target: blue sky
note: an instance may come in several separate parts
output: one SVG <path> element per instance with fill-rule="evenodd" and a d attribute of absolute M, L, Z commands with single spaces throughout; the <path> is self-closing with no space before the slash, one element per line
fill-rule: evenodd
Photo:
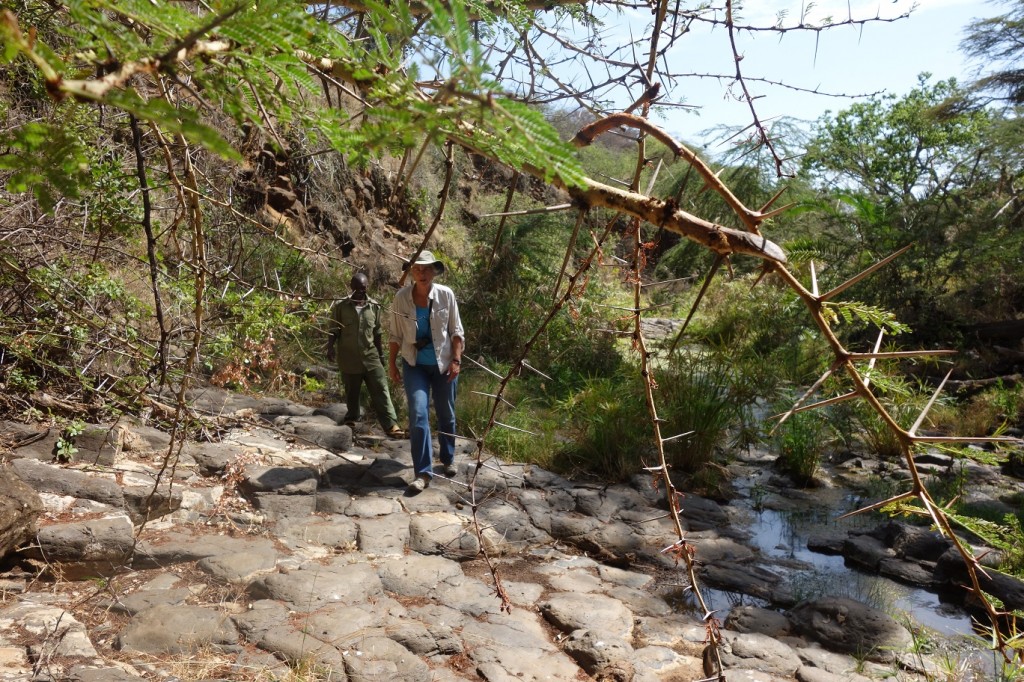
<path fill-rule="evenodd" d="M 820 34 L 804 33 L 741 35 L 739 48 L 744 55 L 742 65 L 747 75 L 783 80 L 800 87 L 850 95 L 883 91 L 902 96 L 917 84 L 918 73 L 929 72 L 937 79 L 955 77 L 962 82 L 973 78 L 972 66 L 958 48 L 966 27 L 974 19 L 999 15 L 1007 9 L 997 3 L 959 0 L 918 0 L 917 4 L 901 0 L 876 2 L 824 0 L 816 4 L 812 18 L 830 15 L 837 21 L 851 13 L 855 17 L 898 16 L 916 5 L 909 18 L 892 23 L 877 22 L 860 27 L 840 26 Z M 711 137 L 700 132 L 719 124 L 746 125 L 751 121 L 747 106 L 727 96 L 725 84 L 712 79 L 687 80 L 673 97 L 703 107 L 699 116 L 672 109 L 658 124 L 694 145 L 707 141 Z M 758 113 L 764 120 L 781 115 L 814 121 L 827 110 L 838 111 L 854 103 L 854 99 L 805 94 L 751 82 L 750 87 L 763 98 L 757 100 Z M 681 64 L 695 71 L 732 72 L 731 54 L 725 32 L 688 36 L 672 56 L 673 64 Z M 787 9 L 790 18 L 800 15 L 800 2 L 763 2 L 752 0 L 744 12 L 750 23 L 770 24 L 778 9 Z M 758 16 L 754 6 L 769 6 L 771 13 Z"/>

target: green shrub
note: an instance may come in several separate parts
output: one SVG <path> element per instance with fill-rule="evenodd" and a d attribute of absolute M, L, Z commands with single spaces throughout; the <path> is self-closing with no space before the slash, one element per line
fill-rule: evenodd
<path fill-rule="evenodd" d="M 907 429 L 914 423 L 931 396 L 924 392 L 916 385 L 901 375 L 894 374 L 890 368 L 879 363 L 870 374 L 873 390 L 889 414 L 902 428 Z M 893 460 L 902 456 L 903 452 L 901 443 L 897 435 L 869 404 L 863 400 L 855 400 L 852 413 L 854 421 L 859 427 L 858 435 L 871 453 L 883 459 Z"/>
<path fill-rule="evenodd" d="M 11 392 L 31 392 L 40 389 L 69 394 L 92 391 L 100 376 L 113 375 L 147 366 L 152 359 L 148 347 L 139 342 L 141 321 L 148 315 L 146 306 L 126 288 L 124 274 L 112 271 L 99 262 L 78 267 L 71 259 L 61 256 L 51 263 L 27 270 L 22 277 L 0 275 L 0 284 L 10 287 L 0 304 L 0 378 Z"/>
<path fill-rule="evenodd" d="M 560 403 L 558 411 L 566 417 L 568 442 L 562 449 L 560 455 L 560 469 L 572 471 L 582 470 L 606 480 L 618 481 L 627 479 L 646 465 L 654 465 L 653 433 L 644 398 L 640 391 L 639 376 L 629 377 L 621 373 L 611 377 L 587 379 L 582 388 Z"/>
<path fill-rule="evenodd" d="M 819 412 L 809 411 L 792 414 L 775 432 L 774 443 L 778 453 L 777 466 L 792 477 L 797 483 L 806 485 L 812 481 L 819 464 L 821 456 L 825 449 L 828 430 L 824 415 Z"/>
<path fill-rule="evenodd" d="M 935 426 L 945 432 L 958 435 L 979 437 L 1000 434 L 1006 427 L 1021 425 L 1024 406 L 1024 387 L 1006 387 L 1000 380 L 997 385 L 972 396 L 968 400 L 956 403 L 948 402 L 933 410 L 931 416 Z"/>
<path fill-rule="evenodd" d="M 505 362 L 517 360 L 530 340 L 548 317 L 555 300 L 553 286 L 560 271 L 573 225 L 562 214 L 520 218 L 507 223 L 501 246 L 490 263 L 493 234 L 484 228 L 479 246 L 482 257 L 463 273 L 456 273 L 458 290 L 466 293 L 460 297 L 460 311 L 465 321 L 471 350 Z M 610 327 L 607 310 L 592 305 L 589 301 L 606 299 L 609 289 L 595 276 L 588 281 L 586 295 L 574 300 L 574 307 L 563 308 L 549 322 L 528 353 L 527 361 L 552 379 L 545 387 L 546 391 L 564 395 L 579 387 L 587 377 L 613 376 L 622 359 L 615 346 L 615 336 L 594 331 Z M 577 259 L 586 256 L 586 250 L 578 246 L 574 254 Z"/>
<path fill-rule="evenodd" d="M 663 422 L 662 435 L 667 438 L 693 430 L 692 435 L 665 443 L 666 457 L 676 470 L 689 473 L 697 472 L 715 460 L 730 442 L 730 432 L 744 424 L 749 403 L 743 387 L 736 385 L 737 375 L 727 358 L 706 350 L 676 354 L 656 376 L 658 389 L 654 397 Z"/>
<path fill-rule="evenodd" d="M 496 420 L 513 428 L 496 426 L 486 435 L 485 449 L 506 461 L 525 462 L 551 468 L 555 454 L 557 433 L 550 412 L 539 398 L 525 394 L 522 382 L 514 382 L 505 396 L 508 403 L 502 403 L 496 415 Z M 476 437 L 482 435 L 492 412 L 494 398 L 485 394 L 495 395 L 498 384 L 497 379 L 473 367 L 468 367 L 460 376 L 456 407 L 458 428 L 461 436 Z M 492 368 L 501 371 L 500 367 Z"/>

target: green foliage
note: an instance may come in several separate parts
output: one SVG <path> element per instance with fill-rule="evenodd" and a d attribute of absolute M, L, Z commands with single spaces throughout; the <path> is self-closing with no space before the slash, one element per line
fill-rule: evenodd
<path fill-rule="evenodd" d="M 546 215 L 530 217 L 506 224 L 503 241 L 490 268 L 482 258 L 463 277 L 458 289 L 471 293 L 459 301 L 464 318 L 473 320 L 473 342 L 485 354 L 503 361 L 515 361 L 547 317 L 555 298 L 551 288 L 558 275 L 572 226 L 565 222 L 563 216 Z M 581 380 L 593 376 L 612 376 L 621 361 L 612 335 L 593 331 L 595 327 L 612 327 L 604 312 L 589 302 L 600 299 L 608 290 L 602 282 L 591 279 L 586 294 L 574 306 L 558 312 L 531 348 L 526 361 L 555 380 L 546 388 L 553 391 L 567 391 L 580 384 Z M 480 248 L 482 254 L 491 246 L 485 241 Z M 578 247 L 575 254 L 578 259 L 586 253 Z"/>
<path fill-rule="evenodd" d="M 0 370 L 5 372 L 8 389 L 27 393 L 39 389 L 54 387 L 69 391 L 90 390 L 97 376 L 114 368 L 124 352 L 138 341 L 140 320 L 147 314 L 147 307 L 128 290 L 119 272 L 110 272 L 101 262 L 79 267 L 67 258 L 60 258 L 51 266 L 40 266 L 23 273 L 0 279 L 19 293 L 20 302 L 33 310 L 33 319 L 27 320 L 11 312 L 0 311 L 0 348 L 5 349 L 5 364 Z"/>
<path fill-rule="evenodd" d="M 368 39 L 355 40 L 291 0 L 269 0 L 252 5 L 214 1 L 193 12 L 173 4 L 132 1 L 77 0 L 70 3 L 60 39 L 76 59 L 65 61 L 43 41 L 24 38 L 29 27 L 4 21 L 5 61 L 15 61 L 19 53 L 32 61 L 48 84 L 83 100 L 92 100 L 131 114 L 168 135 L 178 135 L 225 158 L 238 158 L 238 139 L 216 124 L 222 116 L 239 126 L 255 124 L 268 132 L 271 140 L 281 139 L 274 129 L 300 128 L 360 164 L 371 156 L 417 146 L 421 140 L 456 139 L 515 167 L 529 166 L 543 170 L 546 180 L 558 179 L 571 186 L 582 182 L 580 167 L 573 154 L 539 112 L 513 100 L 494 96 L 504 88 L 487 76 L 486 62 L 465 7 L 432 1 L 426 28 L 405 4 L 383 6 L 372 2 L 360 25 Z M 157 59 L 171 89 L 181 82 L 173 76 L 183 65 L 174 61 L 183 55 L 189 74 L 189 86 L 177 97 L 151 96 L 158 88 L 99 87 L 74 79 L 92 69 Z M 356 125 L 345 113 L 321 105 L 321 83 L 310 74 L 306 60 L 325 58 L 332 79 L 351 79 L 375 105 L 366 109 Z M 11 145 L 26 151 L 17 158 L 15 187 L 21 187 L 61 163 L 74 164 L 75 154 L 42 159 L 32 146 L 40 132 L 22 125 L 9 132 Z M 451 84 L 427 99 L 416 85 L 421 66 L 433 69 Z M 410 60 L 407 51 L 424 28 L 439 42 L 425 42 L 419 60 Z M 60 191 L 74 187 L 58 178 L 45 178 Z M 182 48 L 195 48 L 196 55 L 185 54 Z M 24 19 L 36 18 L 33 12 L 25 10 Z"/>
<path fill-rule="evenodd" d="M 13 193 L 32 192 L 44 211 L 50 211 L 62 196 L 77 197 L 89 176 L 86 151 L 81 138 L 59 121 L 52 123 L 31 122 L 14 129 L 6 129 L 0 133 L 0 144 L 6 151 L 0 158 L 0 172 L 6 172 L 6 190 Z"/>
<path fill-rule="evenodd" d="M 988 546 L 994 547 L 1002 553 L 999 570 L 1020 577 L 1024 577 L 1024 529 L 1020 515 L 1008 514 L 997 520 L 988 520 L 974 516 L 966 515 L 958 510 L 950 515 L 951 520 L 977 536 Z"/>
<path fill-rule="evenodd" d="M 234 388 L 247 389 L 293 386 L 299 380 L 291 371 L 291 359 L 282 353 L 279 337 L 296 341 L 307 332 L 310 317 L 317 312 L 326 319 L 327 308 L 311 309 L 262 291 L 242 291 L 236 286 L 229 285 L 209 301 L 207 333 L 203 349 L 205 369 L 211 373 L 211 381 L 215 384 Z M 181 291 L 187 300 L 193 293 Z M 311 341 L 322 345 L 322 337 Z"/>
<path fill-rule="evenodd" d="M 793 414 L 776 430 L 775 443 L 778 453 L 777 465 L 801 484 L 811 483 L 818 468 L 821 457 L 825 449 L 828 429 L 825 419 L 819 412 L 810 411 Z"/>
<path fill-rule="evenodd" d="M 750 275 L 727 282 L 719 276 L 709 288 L 702 306 L 680 344 L 684 346 L 692 343 L 709 348 L 727 360 L 741 380 L 737 382 L 737 391 L 745 387 L 740 397 L 742 403 L 750 403 L 756 398 L 772 399 L 790 385 L 806 385 L 818 378 L 827 366 L 828 349 L 821 337 L 800 324 L 805 312 L 800 300 L 787 290 L 762 285 L 753 294 L 750 287 L 755 276 Z M 696 295 L 696 286 L 690 291 Z"/>
<path fill-rule="evenodd" d="M 587 380 L 581 390 L 560 403 L 559 410 L 567 418 L 569 442 L 564 445 L 560 456 L 564 461 L 563 468 L 570 470 L 582 470 L 608 480 L 618 481 L 627 479 L 638 472 L 641 466 L 656 464 L 651 443 L 652 429 L 644 398 L 639 389 L 638 377 L 622 373 L 609 377 L 597 377 Z"/>
<path fill-rule="evenodd" d="M 677 471 L 690 473 L 699 471 L 723 455 L 730 442 L 730 434 L 744 423 L 750 399 L 740 381 L 740 377 L 727 359 L 708 351 L 674 354 L 656 376 L 658 389 L 654 396 L 659 408 L 659 415 L 664 421 L 662 428 L 663 437 L 669 438 L 692 430 L 692 435 L 670 441 L 665 444 L 666 458 Z"/>
<path fill-rule="evenodd" d="M 957 162 L 966 149 L 976 148 L 981 139 L 982 128 L 988 123 L 990 114 L 982 110 L 966 109 L 953 116 L 943 116 L 935 107 L 964 94 L 953 79 L 930 85 L 922 75 L 918 87 L 903 97 L 887 95 L 854 105 L 832 117 L 827 115 L 818 121 L 819 131 L 804 160 L 804 168 L 837 185 L 854 186 L 879 198 L 914 203 L 916 192 L 943 190 L 938 181 L 944 173 L 953 173 L 948 180 L 953 187 L 970 179 L 969 171 Z"/>
<path fill-rule="evenodd" d="M 1024 388 L 1017 386 L 1013 388 L 1004 386 L 1001 380 L 995 386 L 957 402 L 948 401 L 932 412 L 932 420 L 936 427 L 947 433 L 959 435 L 980 437 L 1000 434 L 1007 427 L 1021 425 L 1024 412 Z"/>
<path fill-rule="evenodd" d="M 1004 0 L 1002 4 L 1010 6 L 1005 14 L 974 21 L 968 28 L 968 32 L 961 45 L 964 52 L 979 63 L 996 67 L 987 73 L 975 84 L 975 88 L 1000 95 L 1007 101 L 1018 105 L 1024 103 L 1024 74 L 1019 67 L 1024 41 L 1024 5 L 1018 0 Z"/>
<path fill-rule="evenodd" d="M 823 306 L 825 315 L 835 321 L 850 325 L 858 322 L 877 329 L 883 329 L 891 335 L 896 335 L 910 331 L 909 327 L 901 322 L 889 311 L 873 306 L 854 301 L 847 302 L 828 302 Z"/>
<path fill-rule="evenodd" d="M 874 391 L 891 417 L 904 429 L 909 428 L 917 418 L 930 398 L 930 394 L 902 375 L 895 373 L 894 369 L 885 363 L 879 363 L 872 371 L 865 373 L 865 378 L 869 378 Z M 859 427 L 858 436 L 863 440 L 869 451 L 883 459 L 895 460 L 903 455 L 903 448 L 897 436 L 883 419 L 865 401 L 857 400 L 854 404 L 852 417 Z"/>
<path fill-rule="evenodd" d="M 72 461 L 78 450 L 74 445 L 74 439 L 83 433 L 86 425 L 79 419 L 73 419 L 67 423 L 61 431 L 55 445 L 54 452 L 55 459 L 59 462 L 65 463 Z"/>
<path fill-rule="evenodd" d="M 1019 315 L 1019 263 L 1003 256 L 1021 251 L 1020 213 L 1011 208 L 1018 201 L 1005 182 L 1024 174 L 1024 161 L 1019 153 L 1024 130 L 1018 121 L 996 110 L 978 105 L 954 80 L 930 83 L 923 76 L 918 87 L 904 97 L 882 96 L 820 119 L 819 130 L 804 159 L 803 171 L 820 189 L 819 199 L 807 201 L 794 217 L 810 236 L 804 244 L 827 247 L 822 290 L 839 283 L 910 243 L 912 249 L 856 286 L 854 296 L 868 306 L 889 311 L 914 330 L 915 342 L 948 343 L 959 341 L 959 330 L 979 321 L 1011 319 Z"/>
<path fill-rule="evenodd" d="M 488 433 L 485 443 L 486 450 L 506 461 L 527 462 L 550 468 L 556 465 L 554 458 L 557 450 L 556 440 L 560 437 L 557 427 L 559 417 L 523 383 L 514 381 L 506 395 L 507 403 L 502 403 L 495 417 L 496 421 L 508 426 L 497 425 Z M 471 370 L 460 375 L 458 400 L 456 406 L 460 433 L 482 434 L 491 416 L 494 399 L 485 394 L 495 395 L 498 384 L 497 379 L 488 374 Z M 508 371 L 499 364 L 492 362 L 488 365 L 499 371 Z"/>

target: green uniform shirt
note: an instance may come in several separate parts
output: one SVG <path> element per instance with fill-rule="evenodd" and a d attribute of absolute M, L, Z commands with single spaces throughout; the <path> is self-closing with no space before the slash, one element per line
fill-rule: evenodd
<path fill-rule="evenodd" d="M 337 335 L 335 355 L 339 370 L 343 373 L 359 374 L 383 365 L 375 340 L 381 336 L 380 305 L 369 298 L 363 306 L 359 307 L 350 299 L 344 299 L 335 304 L 332 310 L 331 332 Z"/>

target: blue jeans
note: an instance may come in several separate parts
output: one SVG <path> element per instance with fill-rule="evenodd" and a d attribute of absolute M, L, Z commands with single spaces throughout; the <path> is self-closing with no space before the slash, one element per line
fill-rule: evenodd
<path fill-rule="evenodd" d="M 457 380 L 449 382 L 448 374 L 442 374 L 436 365 L 410 365 L 403 361 L 403 380 L 408 402 L 410 426 L 409 431 L 414 469 L 417 476 L 424 474 L 432 477 L 432 440 L 429 418 L 429 400 L 432 392 L 437 419 L 438 437 L 440 448 L 439 457 L 443 465 L 454 462 L 455 437 L 451 434 L 455 434 L 455 407 Z"/>

